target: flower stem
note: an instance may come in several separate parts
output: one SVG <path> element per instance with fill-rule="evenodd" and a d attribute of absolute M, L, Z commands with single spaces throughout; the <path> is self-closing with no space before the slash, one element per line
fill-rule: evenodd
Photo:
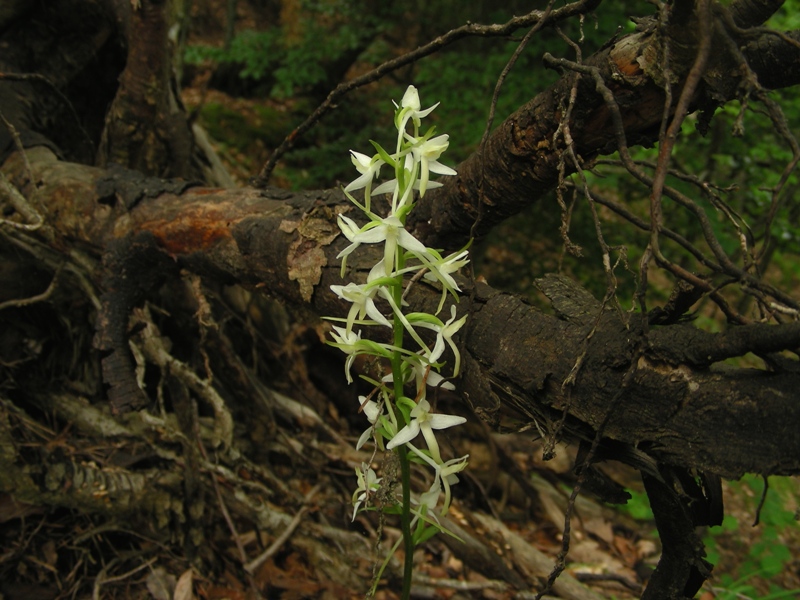
<path fill-rule="evenodd" d="M 401 530 L 403 538 L 405 559 L 404 557 L 403 582 L 401 600 L 409 600 L 410 596 L 412 580 L 414 544 L 411 529 L 410 494 L 410 462 L 408 456 L 408 451 L 404 444 L 397 448 L 401 469 L 402 496 L 401 519 Z"/>
<path fill-rule="evenodd" d="M 414 544 L 411 529 L 410 461 L 408 455 L 408 450 L 405 445 L 400 445 L 397 449 L 401 470 L 402 499 L 400 520 L 405 555 L 404 559 L 403 582 L 401 600 L 409 600 L 410 596 L 413 570 L 413 558 Z M 404 378 L 402 371 L 402 357 L 399 351 L 394 351 L 391 360 L 393 375 L 395 403 L 403 396 Z M 403 347 L 404 325 L 396 313 L 393 324 L 394 346 L 398 348 Z M 392 293 L 396 306 L 401 306 L 403 289 L 401 274 L 393 286 Z M 398 248 L 398 254 L 396 258 L 396 268 L 400 272 L 404 265 L 402 250 Z M 403 410 L 397 410 L 401 428 L 408 424 Z"/>

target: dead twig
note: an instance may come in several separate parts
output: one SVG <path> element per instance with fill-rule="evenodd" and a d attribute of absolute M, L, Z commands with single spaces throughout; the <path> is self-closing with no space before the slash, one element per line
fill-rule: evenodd
<path fill-rule="evenodd" d="M 266 186 L 280 158 L 294 146 L 295 142 L 317 123 L 323 116 L 336 107 L 337 103 L 347 94 L 353 90 L 373 82 L 394 71 L 434 53 L 458 40 L 468 36 L 504 37 L 523 27 L 535 26 L 539 28 L 545 25 L 593 10 L 602 0 L 579 0 L 556 10 L 535 10 L 525 15 L 512 18 L 504 24 L 482 25 L 470 23 L 450 31 L 413 51 L 383 63 L 368 73 L 338 85 L 307 119 L 290 133 L 274 151 L 258 175 L 252 181 L 252 186 L 262 188 Z"/>
<path fill-rule="evenodd" d="M 51 297 L 56 287 L 59 271 L 56 271 L 49 285 L 42 293 L 25 298 L 10 300 L 0 303 L 0 311 L 12 307 L 17 307 L 28 306 L 40 302 L 45 301 Z"/>
<path fill-rule="evenodd" d="M 292 519 L 286 528 L 263 553 L 251 561 L 244 565 L 245 570 L 251 574 L 278 551 L 289 538 L 300 523 L 303 516 L 310 508 L 309 503 L 321 488 L 323 483 L 318 483 L 304 496 L 304 504 Z"/>
<path fill-rule="evenodd" d="M 102 586 L 106 584 L 125 580 L 132 575 L 144 569 L 149 567 L 157 561 L 160 557 L 154 557 L 131 570 L 119 575 L 111 577 L 106 577 L 106 574 L 111 567 L 121 560 L 119 556 L 109 562 L 100 572 L 96 578 L 94 583 L 92 597 L 93 600 L 100 600 L 100 590 Z"/>

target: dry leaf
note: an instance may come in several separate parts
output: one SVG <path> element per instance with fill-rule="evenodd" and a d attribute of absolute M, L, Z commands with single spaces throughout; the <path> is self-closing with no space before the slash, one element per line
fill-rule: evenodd
<path fill-rule="evenodd" d="M 179 578 L 174 590 L 173 600 L 195 600 L 195 596 L 193 592 L 193 573 L 191 569 L 187 569 Z"/>

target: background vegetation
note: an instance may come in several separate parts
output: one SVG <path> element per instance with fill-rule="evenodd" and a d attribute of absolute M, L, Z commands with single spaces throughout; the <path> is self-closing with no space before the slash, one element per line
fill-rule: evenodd
<path fill-rule="evenodd" d="M 532 7 L 530 2 L 457 1 L 378 3 L 355 0 L 276 2 L 239 1 L 234 22 L 225 19 L 223 2 L 199 2 L 182 20 L 189 36 L 183 50 L 185 99 L 217 142 L 232 172 L 242 181 L 255 174 L 273 149 L 339 83 L 424 43 L 467 20 L 499 23 Z M 367 139 L 385 140 L 378 126 L 392 112 L 386 98 L 399 98 L 409 82 L 419 87 L 424 98 L 442 103 L 432 118 L 452 137 L 448 159 L 454 166 L 476 149 L 482 137 L 498 77 L 521 40 L 517 39 L 468 38 L 403 70 L 352 93 L 285 157 L 273 182 L 296 189 L 333 186 L 352 177 L 347 150 L 362 147 Z M 697 115 L 687 120 L 673 155 L 676 173 L 668 183 L 696 197 L 713 219 L 714 230 L 727 252 L 764 243 L 771 195 L 793 153 L 758 106 L 729 105 L 717 111 L 707 132 L 700 134 Z M 527 294 L 538 303 L 532 280 L 558 269 L 573 275 L 600 297 L 606 290 L 597 226 L 613 253 L 620 305 L 630 310 L 637 282 L 637 266 L 647 233 L 636 231 L 603 206 L 597 206 L 599 226 L 588 203 L 578 193 L 569 207 L 568 237 L 582 252 L 568 252 L 559 229 L 565 217 L 554 195 L 495 231 L 477 249 L 477 271 L 495 286 Z M 708 593 L 720 598 L 794 597 L 798 583 L 798 482 L 773 478 L 762 508 L 757 510 L 765 482 L 752 477 L 726 486 L 727 516 L 722 526 L 709 531 L 705 538 L 712 562 L 720 564 Z M 636 25 L 627 17 L 656 10 L 644 1 L 605 3 L 595 18 L 568 23 L 563 31 L 547 30 L 533 37 L 504 83 L 497 102 L 497 122 L 552 83 L 558 76 L 540 65 L 544 51 L 575 60 L 576 43 L 586 57 L 619 32 L 631 31 Z M 800 203 L 787 201 L 775 215 L 771 238 L 759 260 L 759 269 L 777 285 L 798 290 L 800 267 L 793 258 L 800 250 Z M 611 199 L 646 219 L 649 190 L 632 182 L 610 157 L 585 174 L 594 195 Z M 702 246 L 701 232 L 689 214 L 678 207 L 667 205 L 669 227 Z M 800 126 L 800 101 L 792 90 L 772 93 L 795 133 Z M 767 25 L 790 30 L 800 25 L 800 6 L 792 0 Z M 709 330 L 717 330 L 722 318 L 709 303 L 690 316 Z M 672 281 L 656 274 L 651 281 L 650 303 L 667 299 Z M 645 495 L 635 492 L 627 510 L 646 524 L 649 518 Z M 792 199 L 800 192 L 796 173 L 786 181 L 782 197 Z M 636 148 L 634 159 L 654 163 L 657 148 Z M 713 184 L 703 192 L 678 172 L 690 173 Z M 739 310 L 746 310 L 747 297 L 741 297 Z"/>

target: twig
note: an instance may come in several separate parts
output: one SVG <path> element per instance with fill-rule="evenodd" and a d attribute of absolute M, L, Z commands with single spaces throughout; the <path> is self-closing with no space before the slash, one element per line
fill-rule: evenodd
<path fill-rule="evenodd" d="M 112 566 L 121 559 L 118 557 L 110 561 L 100 572 L 96 578 L 94 583 L 92 597 L 93 600 L 100 600 L 100 588 L 105 584 L 121 581 L 142 570 L 150 566 L 158 560 L 158 557 L 154 557 L 135 568 L 125 573 L 112 577 L 106 578 L 105 574 L 111 566 Z"/>
<path fill-rule="evenodd" d="M 664 185 L 662 193 L 692 212 L 700 224 L 704 238 L 725 272 L 745 285 L 762 291 L 774 297 L 787 306 L 800 309 L 800 304 L 787 294 L 747 272 L 732 263 L 716 237 L 713 227 L 704 210 L 692 200 L 674 188 Z M 653 179 L 636 166 L 629 152 L 621 113 L 613 93 L 606 84 L 598 68 L 579 64 L 569 60 L 556 58 L 547 52 L 543 58 L 545 63 L 556 68 L 564 68 L 591 75 L 595 82 L 596 91 L 603 97 L 609 109 L 620 157 L 625 168 L 640 182 L 650 188 L 653 186 Z M 665 259 L 659 262 L 659 266 L 708 293 L 710 298 L 714 301 L 732 323 L 743 324 L 750 321 L 731 308 L 725 299 L 717 293 L 712 284 L 677 264 Z"/>
<path fill-rule="evenodd" d="M 67 108 L 77 128 L 83 135 L 83 141 L 93 152 L 94 146 L 91 137 L 83 126 L 81 120 L 72 103 L 65 93 L 60 90 L 58 86 L 43 75 L 39 73 L 16 73 L 0 72 L 0 79 L 5 79 L 11 81 L 35 81 L 44 83 Z"/>
<path fill-rule="evenodd" d="M 668 88 L 668 93 L 661 133 L 659 137 L 659 149 L 656 169 L 651 186 L 650 208 L 651 216 L 651 232 L 650 241 L 655 259 L 660 263 L 668 261 L 661 253 L 659 245 L 659 233 L 663 223 L 663 217 L 661 200 L 671 155 L 683 122 L 687 114 L 691 103 L 704 74 L 711 50 L 711 14 L 709 0 L 702 0 L 697 7 L 697 20 L 700 30 L 699 46 L 695 60 L 688 74 L 676 106 L 669 126 L 665 128 L 671 106 L 671 95 Z M 664 51 L 668 51 L 668 46 L 665 42 Z M 669 73 L 665 80 L 669 83 Z"/>
<path fill-rule="evenodd" d="M 141 333 L 141 347 L 147 358 L 162 368 L 168 368 L 170 372 L 196 393 L 211 406 L 214 412 L 214 422 L 215 444 L 222 444 L 225 449 L 233 446 L 233 417 L 225 404 L 224 400 L 213 386 L 210 381 L 201 379 L 189 366 L 172 356 L 165 347 L 157 327 L 152 320 L 147 309 L 136 309 L 137 316 L 141 319 L 145 326 Z"/>
<path fill-rule="evenodd" d="M 586 456 L 583 465 L 578 468 L 578 476 L 570 495 L 565 514 L 565 521 L 562 533 L 562 547 L 557 556 L 544 588 L 536 595 L 536 600 L 540 600 L 553 589 L 554 584 L 566 567 L 566 557 L 569 551 L 571 540 L 571 518 L 575 508 L 575 502 L 582 489 L 587 473 L 600 445 L 607 425 L 621 404 L 621 400 L 638 370 L 638 363 L 644 352 L 647 343 L 645 338 L 640 338 L 636 348 L 632 355 L 630 364 L 617 391 L 609 402 L 607 411 L 602 421 L 597 428 Z"/>
<path fill-rule="evenodd" d="M 541 18 L 525 35 L 507 62 L 497 79 L 491 100 L 489 112 L 479 147 L 481 166 L 481 176 L 478 190 L 482 190 L 485 177 L 485 150 L 493 124 L 500 93 L 505 80 L 532 37 L 537 32 L 548 22 L 548 18 L 552 11 L 554 0 L 550 0 Z M 475 239 L 477 228 L 482 219 L 484 202 L 480 202 L 477 215 L 470 232 L 470 238 Z M 474 285 L 474 276 L 472 281 Z"/>
<path fill-rule="evenodd" d="M 434 578 L 420 573 L 416 573 L 414 579 L 415 585 L 428 586 L 434 588 L 452 589 L 462 591 L 472 591 L 491 590 L 503 592 L 509 590 L 509 584 L 503 581 L 496 580 L 474 581 L 467 581 L 439 578 Z"/>
<path fill-rule="evenodd" d="M 518 571 L 525 575 L 528 582 L 537 582 L 548 570 L 552 560 L 550 556 L 542 552 L 517 533 L 511 530 L 500 520 L 493 520 L 479 512 L 473 512 L 473 516 L 484 529 L 497 535 L 502 539 L 508 551 L 507 557 Z M 571 575 L 567 574 L 562 576 L 554 585 L 553 590 L 559 597 L 568 600 L 601 600 L 601 596 L 588 588 Z M 514 598 L 534 598 L 534 593 L 527 596 L 522 596 L 518 593 Z"/>
<path fill-rule="evenodd" d="M 769 481 L 768 476 L 762 475 L 764 483 L 764 487 L 757 507 L 756 512 L 755 518 L 752 526 L 755 527 L 759 524 L 760 520 L 761 512 L 764 506 L 768 492 L 769 486 Z"/>
<path fill-rule="evenodd" d="M 46 290 L 39 294 L 26 298 L 10 300 L 0 303 L 0 311 L 12 307 L 19 307 L 26 306 L 46 300 L 50 297 L 55 289 L 55 287 L 59 273 L 57 270 Z"/>
<path fill-rule="evenodd" d="M 336 107 L 337 102 L 349 92 L 377 80 L 402 67 L 415 62 L 462 38 L 469 36 L 501 37 L 506 36 L 521 28 L 534 25 L 541 26 L 593 10 L 602 0 L 580 0 L 553 11 L 544 13 L 536 9 L 525 15 L 512 18 L 504 24 L 482 25 L 470 23 L 450 31 L 413 51 L 386 62 L 369 72 L 337 86 L 311 115 L 288 135 L 275 150 L 258 175 L 251 182 L 254 187 L 266 187 L 272 173 L 281 157 L 293 147 L 297 139 L 301 137 L 328 112 Z"/>
<path fill-rule="evenodd" d="M 244 565 L 244 569 L 251 574 L 260 566 L 277 552 L 288 539 L 300 523 L 303 516 L 309 509 L 308 503 L 310 502 L 322 486 L 322 483 L 318 483 L 304 496 L 304 504 L 290 522 L 282 534 L 260 555 L 251 561 Z"/>
<path fill-rule="evenodd" d="M 7 120 L 1 110 L 0 113 L 0 119 L 9 132 L 14 142 L 16 149 L 20 154 L 25 167 L 25 171 L 28 176 L 30 181 L 34 182 L 33 172 L 27 155 L 18 131 L 11 122 Z"/>
<path fill-rule="evenodd" d="M 44 221 L 42 217 L 34 208 L 30 206 L 25 198 L 19 191 L 7 178 L 4 173 L 0 173 L 0 197 L 7 199 L 16 212 L 20 214 L 23 218 L 31 222 L 28 223 L 22 223 L 8 219 L 0 218 L 0 223 L 5 224 L 18 229 L 29 231 L 34 231 L 41 228 Z"/>

